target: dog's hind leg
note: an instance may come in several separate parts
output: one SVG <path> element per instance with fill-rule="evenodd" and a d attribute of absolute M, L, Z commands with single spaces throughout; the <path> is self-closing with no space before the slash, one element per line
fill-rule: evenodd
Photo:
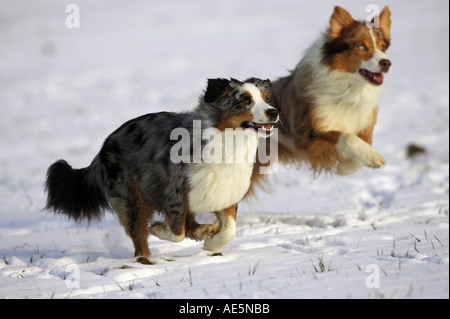
<path fill-rule="evenodd" d="M 137 261 L 143 264 L 152 264 L 149 258 L 151 254 L 148 245 L 148 224 L 153 216 L 154 212 L 143 199 L 137 187 L 133 187 L 132 191 L 134 199 L 128 199 L 115 197 L 109 199 L 110 204 L 117 215 L 121 224 L 124 228 L 126 233 L 131 239 L 133 243 L 135 251 L 134 257 L 137 257 Z"/>
<path fill-rule="evenodd" d="M 203 249 L 209 251 L 217 251 L 223 248 L 235 237 L 236 233 L 236 224 L 237 204 L 221 211 L 215 213 L 217 217 L 218 221 L 218 231 L 210 238 L 205 239 L 205 241 Z"/>
<path fill-rule="evenodd" d="M 149 229 L 149 233 L 161 239 L 170 241 L 175 242 L 179 242 L 184 239 L 185 235 L 185 223 L 186 217 L 188 213 L 185 208 L 181 207 L 183 205 L 173 205 L 173 209 L 165 214 L 165 222 L 157 222 L 152 225 Z M 181 209 L 175 209 L 179 207 Z"/>

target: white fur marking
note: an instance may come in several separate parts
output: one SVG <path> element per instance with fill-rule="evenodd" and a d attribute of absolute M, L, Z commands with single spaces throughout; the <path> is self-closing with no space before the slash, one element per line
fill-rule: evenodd
<path fill-rule="evenodd" d="M 254 119 L 253 121 L 259 123 L 266 123 L 269 121 L 267 117 L 266 112 L 268 109 L 273 109 L 273 107 L 266 103 L 263 98 L 261 94 L 261 92 L 254 84 L 250 83 L 246 83 L 242 86 L 242 90 L 247 91 L 252 95 L 255 105 L 253 106 L 251 111 Z"/>
<path fill-rule="evenodd" d="M 387 56 L 380 50 L 378 48 L 376 44 L 376 39 L 372 29 L 369 30 L 370 34 L 372 38 L 375 51 L 375 52 L 374 56 L 370 59 L 366 61 L 364 61 L 361 65 L 362 68 L 367 70 L 373 73 L 379 73 L 381 72 L 380 61 L 384 59 L 387 59 Z"/>

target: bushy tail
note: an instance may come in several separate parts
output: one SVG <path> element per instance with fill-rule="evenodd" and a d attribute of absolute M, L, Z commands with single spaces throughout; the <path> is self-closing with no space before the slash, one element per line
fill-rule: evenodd
<path fill-rule="evenodd" d="M 89 167 L 81 169 L 73 169 L 65 160 L 59 160 L 50 166 L 47 172 L 46 189 L 48 195 L 46 209 L 56 213 L 65 215 L 77 222 L 84 220 L 92 221 L 93 220 L 99 220 L 104 216 L 104 212 L 109 206 L 105 193 L 102 181 L 99 163 L 95 160 Z"/>

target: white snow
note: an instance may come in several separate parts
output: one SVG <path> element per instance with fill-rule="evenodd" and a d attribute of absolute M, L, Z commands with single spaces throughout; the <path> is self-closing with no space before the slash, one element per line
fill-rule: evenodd
<path fill-rule="evenodd" d="M 147 266 L 133 262 L 133 245 L 113 215 L 108 213 L 104 221 L 87 227 L 41 211 L 45 204 L 44 181 L 48 166 L 62 157 L 75 167 L 86 167 L 99 150 L 105 138 L 123 122 L 142 114 L 164 110 L 177 111 L 193 109 L 209 77 L 247 78 L 252 76 L 273 79 L 287 74 L 296 64 L 304 51 L 327 25 L 335 3 L 343 6 L 359 19 L 364 19 L 366 3 L 354 0 L 326 1 L 281 0 L 277 1 L 113 1 L 46 1 L 0 0 L 0 298 L 449 298 L 449 3 L 445 0 L 423 1 L 388 1 L 392 14 L 392 45 L 387 54 L 394 64 L 383 85 L 378 123 L 374 134 L 374 148 L 386 157 L 387 167 L 376 170 L 366 169 L 347 177 L 321 175 L 316 178 L 305 168 L 280 167 L 258 199 L 243 201 L 239 207 L 236 238 L 223 250 L 223 256 L 211 256 L 202 250 L 202 243 L 186 239 L 180 243 L 166 242 L 151 236 L 149 243 L 155 265 Z M 80 29 L 66 29 L 66 5 L 76 3 L 80 9 Z M 426 153 L 411 159 L 406 157 L 406 148 L 411 142 L 426 148 Z M 381 10 L 387 1 L 378 1 Z"/>

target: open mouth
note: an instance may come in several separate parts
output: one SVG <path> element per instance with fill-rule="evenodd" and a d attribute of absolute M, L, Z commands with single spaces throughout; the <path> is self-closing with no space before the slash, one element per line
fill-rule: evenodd
<path fill-rule="evenodd" d="M 243 123 L 242 122 L 242 127 L 246 129 L 249 128 L 253 129 L 257 132 L 260 137 L 268 137 L 272 135 L 275 123 L 261 123 L 248 121 Z"/>
<path fill-rule="evenodd" d="M 268 131 L 272 131 L 274 127 L 274 123 L 261 123 L 246 121 L 248 122 L 244 122 L 242 125 L 243 128 L 252 128 L 256 130 L 263 129 L 261 130 Z"/>
<path fill-rule="evenodd" d="M 383 83 L 384 77 L 382 73 L 373 73 L 365 69 L 360 69 L 359 72 L 359 74 L 363 76 L 365 78 L 371 83 L 375 85 L 380 85 Z"/>

